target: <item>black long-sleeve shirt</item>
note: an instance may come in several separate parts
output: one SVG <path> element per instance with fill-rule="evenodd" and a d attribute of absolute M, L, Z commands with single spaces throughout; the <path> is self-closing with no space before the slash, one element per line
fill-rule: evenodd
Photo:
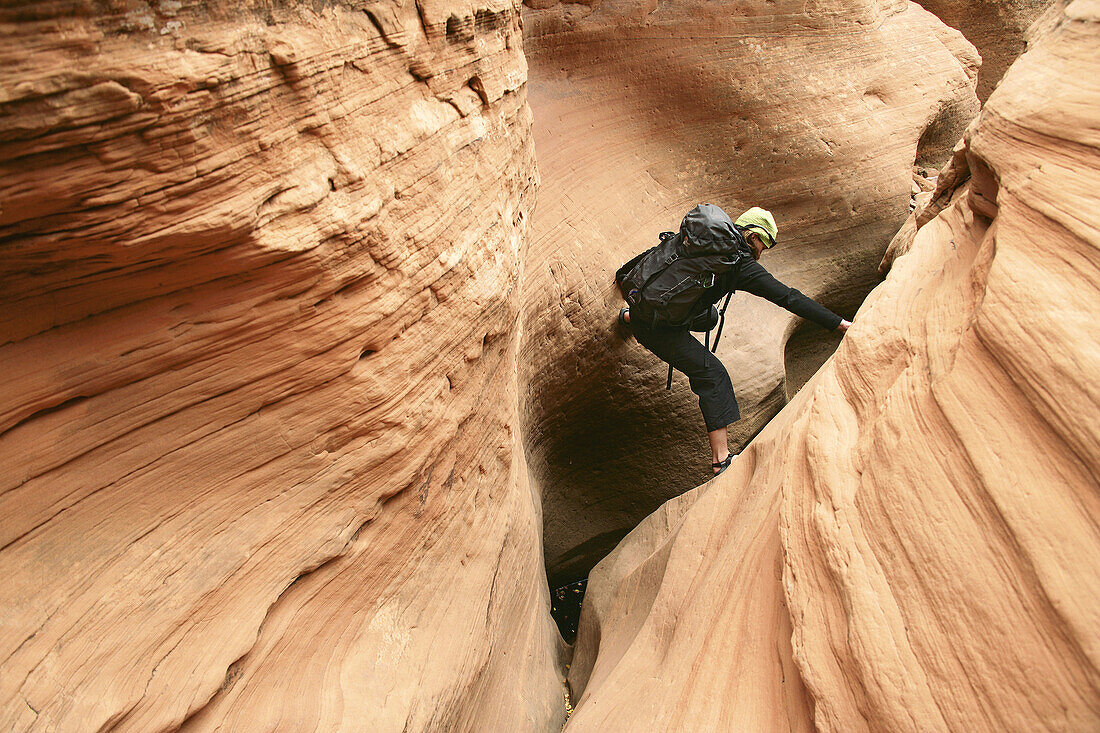
<path fill-rule="evenodd" d="M 704 297 L 707 307 L 714 304 L 728 293 L 741 290 L 766 299 L 801 317 L 814 322 L 828 330 L 835 330 L 841 322 L 842 318 L 797 290 L 782 283 L 769 273 L 766 269 L 750 256 L 745 256 L 739 265 L 721 277 L 715 287 L 709 289 Z"/>

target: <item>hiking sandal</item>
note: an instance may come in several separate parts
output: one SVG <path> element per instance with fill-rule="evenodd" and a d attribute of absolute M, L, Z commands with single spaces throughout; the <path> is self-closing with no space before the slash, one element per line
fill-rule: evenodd
<path fill-rule="evenodd" d="M 719 469 L 714 474 L 715 476 L 719 475 L 730 466 L 737 454 L 730 453 L 726 459 L 720 462 L 712 463 L 712 469 Z"/>

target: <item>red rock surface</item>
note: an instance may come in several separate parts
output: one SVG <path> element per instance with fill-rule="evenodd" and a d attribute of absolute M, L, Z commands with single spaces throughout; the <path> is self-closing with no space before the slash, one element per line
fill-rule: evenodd
<path fill-rule="evenodd" d="M 977 93 L 981 102 L 985 102 L 1012 62 L 1025 50 L 1029 28 L 1051 4 L 1051 0 L 914 0 L 952 27 L 961 31 L 978 50 L 983 61 L 978 76 Z"/>
<path fill-rule="evenodd" d="M 913 161 L 946 153 L 973 105 L 973 53 L 917 6 L 894 2 L 639 7 L 542 3 L 528 15 L 538 124 L 532 128 L 517 6 L 479 2 L 200 5 L 127 1 L 4 5 L 0 17 L 0 497 L 0 730 L 557 731 L 564 717 L 560 643 L 547 616 L 538 493 L 568 487 L 591 503 L 558 504 L 557 528 L 575 521 L 593 553 L 691 474 L 680 465 L 699 420 L 686 386 L 660 398 L 661 364 L 613 335 L 612 269 L 703 197 L 732 208 L 759 202 L 776 210 L 786 235 L 768 263 L 780 276 L 838 309 L 855 306 L 908 202 Z M 1009 74 L 970 137 L 939 217 L 920 229 L 827 368 L 794 394 L 829 347 L 765 305 L 742 302 L 722 346 L 747 410 L 743 441 L 791 396 L 793 401 L 718 481 L 662 506 L 594 572 L 571 679 L 581 698 L 568 730 L 1090 730 L 1100 725 L 1097 683 L 1100 435 L 1093 314 L 1100 310 L 1096 45 L 1100 3 L 1077 0 Z M 544 198 L 534 215 L 535 151 L 543 158 Z M 635 488 L 634 505 L 597 504 Z"/>
<path fill-rule="evenodd" d="M 544 497 L 547 563 L 552 577 L 581 575 L 632 527 L 669 497 L 697 484 L 709 470 L 710 456 L 696 399 L 680 374 L 671 393 L 664 392 L 665 365 L 637 344 L 617 337 L 612 326 L 621 301 L 610 279 L 618 265 L 655 242 L 658 231 L 677 228 L 684 213 L 699 201 L 713 202 L 735 215 L 752 204 L 770 208 L 779 220 L 781 244 L 763 262 L 779 278 L 848 317 L 875 283 L 881 253 L 907 214 L 915 159 L 944 159 L 979 106 L 972 90 L 978 58 L 963 37 L 917 6 L 903 2 L 699 3 L 660 4 L 541 4 L 525 9 L 525 49 L 531 64 L 530 96 L 542 184 L 531 227 L 532 245 L 526 269 L 524 372 L 531 465 Z M 762 300 L 741 294 L 733 298 L 719 353 L 734 379 L 744 418 L 730 429 L 736 445 L 747 442 L 825 360 L 838 339 Z"/>
<path fill-rule="evenodd" d="M 518 438 L 515 362 L 519 269 L 536 178 L 517 8 L 508 2 L 324 4 L 316 12 L 257 2 L 222 12 L 191 3 L 7 4 L 0 12 L 0 283 L 0 576 L 0 730 L 527 730 L 557 727 L 564 716 L 557 648 L 542 572 L 537 504 L 529 489 Z"/>
<path fill-rule="evenodd" d="M 571 680 L 580 698 L 566 732 L 648 729 L 672 730 L 971 731 L 1085 731 L 1100 728 L 1100 575 L 1100 504 L 1096 490 L 1100 466 L 1100 357 L 1093 320 L 1100 307 L 1100 216 L 1094 203 L 1100 182 L 1100 78 L 1096 73 L 1100 2 L 1069 2 L 1060 25 L 1013 65 L 985 108 L 964 152 L 973 176 L 967 192 L 917 233 L 912 251 L 896 260 L 886 282 L 870 295 L 834 357 L 719 479 L 652 515 L 592 573 Z"/>

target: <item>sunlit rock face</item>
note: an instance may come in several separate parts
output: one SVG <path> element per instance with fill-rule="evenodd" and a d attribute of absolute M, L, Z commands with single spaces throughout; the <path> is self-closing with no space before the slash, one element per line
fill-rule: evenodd
<path fill-rule="evenodd" d="M 230 12 L 182 3 L 8 3 L 1 12 L 0 117 L 0 482 L 0 727 L 4 730 L 384 730 L 551 730 L 564 718 L 555 636 L 542 577 L 539 522 L 519 447 L 515 363 L 519 270 L 536 177 L 517 7 L 509 3 L 425 1 L 416 3 L 235 4 Z"/>
<path fill-rule="evenodd" d="M 1025 50 L 1027 31 L 1032 24 L 1052 2 L 1051 0 L 931 0 L 914 0 L 950 26 L 959 30 L 975 45 L 983 62 L 978 75 L 977 93 L 980 101 L 985 102 L 1012 62 Z"/>
<path fill-rule="evenodd" d="M 552 4 L 530 1 L 524 12 L 535 142 L 542 182 L 525 277 L 525 334 L 521 364 L 531 463 L 544 499 L 546 560 L 552 581 L 582 575 L 640 519 L 667 499 L 706 478 L 711 460 L 697 403 L 683 375 L 677 375 L 672 392 L 664 391 L 665 365 L 635 342 L 617 336 L 613 325 L 621 301 L 612 281 L 617 266 L 656 242 L 659 231 L 677 229 L 684 212 L 703 200 L 720 205 L 734 217 L 752 204 L 772 209 L 780 225 L 780 245 L 761 260 L 776 276 L 847 317 L 876 282 L 880 255 L 907 213 L 915 159 L 944 159 L 979 105 L 972 89 L 979 59 L 965 39 L 918 6 L 901 2 L 712 2 Z M 743 417 L 730 428 L 735 450 L 757 433 L 835 348 L 838 340 L 813 324 L 803 324 L 770 303 L 739 293 L 732 301 L 718 352 L 732 375 Z"/>
<path fill-rule="evenodd" d="M 1100 502 L 1096 490 L 1100 466 L 1100 354 L 1093 321 L 1100 308 L 1100 215 L 1094 202 L 1100 182 L 1100 76 L 1096 72 L 1100 2 L 1070 2 L 1058 26 L 1015 63 L 990 99 L 963 152 L 971 174 L 969 185 L 942 214 L 921 228 L 909 253 L 895 260 L 887 280 L 869 296 L 836 354 L 719 479 L 662 507 L 591 573 L 570 680 L 580 700 L 567 732 L 614 730 L 1082 731 L 1100 728 L 1100 621 L 1095 600 L 1100 596 Z"/>

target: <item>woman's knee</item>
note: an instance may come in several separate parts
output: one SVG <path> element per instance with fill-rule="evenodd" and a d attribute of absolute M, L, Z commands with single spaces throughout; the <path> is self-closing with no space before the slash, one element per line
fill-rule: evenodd
<path fill-rule="evenodd" d="M 696 369 L 696 372 L 700 380 L 715 384 L 730 383 L 731 381 L 727 370 L 721 360 L 708 351 L 706 355 Z"/>
<path fill-rule="evenodd" d="M 701 396 L 725 395 L 733 392 L 732 382 L 725 369 L 710 369 L 695 375 L 688 375 L 692 391 Z"/>

